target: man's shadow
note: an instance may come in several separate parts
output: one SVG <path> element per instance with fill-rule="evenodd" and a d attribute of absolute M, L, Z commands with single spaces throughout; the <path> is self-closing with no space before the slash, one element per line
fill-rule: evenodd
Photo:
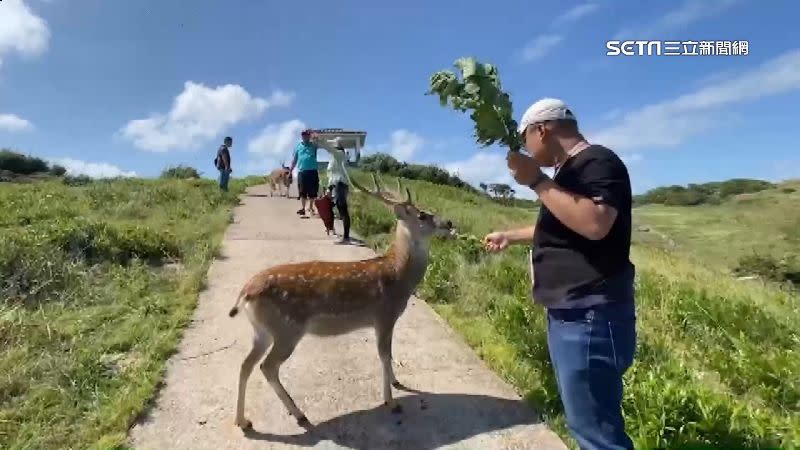
<path fill-rule="evenodd" d="M 386 406 L 377 406 L 371 409 L 354 411 L 308 427 L 304 433 L 292 435 L 279 435 L 257 431 L 259 419 L 255 417 L 254 429 L 245 432 L 245 436 L 250 439 L 300 446 L 311 447 L 322 441 L 331 441 L 341 446 L 357 449 L 390 448 L 424 450 L 430 450 L 462 441 L 476 435 L 522 425 L 530 426 L 540 422 L 530 407 L 520 400 L 512 400 L 484 395 L 462 394 L 436 394 L 404 388 L 414 394 L 398 398 L 404 412 L 393 415 Z"/>

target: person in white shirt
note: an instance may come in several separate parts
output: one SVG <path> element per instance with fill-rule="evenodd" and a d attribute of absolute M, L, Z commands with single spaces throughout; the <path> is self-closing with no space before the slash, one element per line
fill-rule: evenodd
<path fill-rule="evenodd" d="M 350 225 L 351 221 L 348 209 L 347 197 L 351 183 L 346 167 L 347 154 L 337 138 L 334 145 L 320 138 L 314 137 L 314 143 L 325 150 L 331 155 L 331 159 L 328 165 L 327 171 L 328 177 L 328 190 L 333 193 L 334 201 L 342 221 L 343 229 L 343 234 L 342 239 L 337 243 L 344 244 L 348 244 L 351 242 L 350 235 Z"/>

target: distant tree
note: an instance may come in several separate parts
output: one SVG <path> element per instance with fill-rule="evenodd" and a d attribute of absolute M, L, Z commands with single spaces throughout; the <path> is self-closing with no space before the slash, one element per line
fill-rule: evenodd
<path fill-rule="evenodd" d="M 70 186 L 81 186 L 90 184 L 94 182 L 92 178 L 86 175 L 80 174 L 82 175 L 72 176 L 68 175 L 63 177 L 62 180 L 63 183 Z"/>
<path fill-rule="evenodd" d="M 200 178 L 200 173 L 194 168 L 189 166 L 181 165 L 169 167 L 163 171 L 160 176 L 163 179 L 169 178 L 188 179 L 196 179 Z"/>
<path fill-rule="evenodd" d="M 731 179 L 720 182 L 712 182 L 700 184 L 689 184 L 685 187 L 678 185 L 659 187 L 648 191 L 642 195 L 636 196 L 635 201 L 636 205 L 651 204 L 658 204 L 680 206 L 691 206 L 703 204 L 717 204 L 724 200 L 736 195 L 756 192 L 776 187 L 773 183 L 761 180 L 747 179 Z"/>
<path fill-rule="evenodd" d="M 67 171 L 68 170 L 64 167 L 60 165 L 55 164 L 51 166 L 49 171 L 52 175 L 60 177 L 65 175 Z"/>
<path fill-rule="evenodd" d="M 426 165 L 401 162 L 390 155 L 382 153 L 376 153 L 374 154 L 365 156 L 360 159 L 358 167 L 364 171 L 373 172 L 409 179 L 427 181 L 435 184 L 452 186 L 475 193 L 479 191 L 456 175 L 434 165 Z"/>
<path fill-rule="evenodd" d="M 17 174 L 28 175 L 38 173 L 48 172 L 49 168 L 48 164 L 40 158 L 35 157 L 6 149 L 0 150 L 0 170 L 6 170 Z"/>
<path fill-rule="evenodd" d="M 509 203 L 509 201 L 513 196 L 515 191 L 507 184 L 499 183 L 492 183 L 487 186 L 488 191 L 492 194 L 494 198 L 500 201 L 505 203 Z"/>

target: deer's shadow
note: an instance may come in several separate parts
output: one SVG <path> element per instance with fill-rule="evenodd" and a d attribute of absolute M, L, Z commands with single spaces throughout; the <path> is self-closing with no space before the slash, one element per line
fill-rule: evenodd
<path fill-rule="evenodd" d="M 377 406 L 371 409 L 354 411 L 308 427 L 305 433 L 290 435 L 279 435 L 257 431 L 258 420 L 255 416 L 254 429 L 245 432 L 246 438 L 290 445 L 310 447 L 322 441 L 331 441 L 341 446 L 357 449 L 392 448 L 431 450 L 481 434 L 505 429 L 519 425 L 533 425 L 540 422 L 530 407 L 520 400 L 512 400 L 484 395 L 462 394 L 438 394 L 406 389 L 415 393 L 397 399 L 403 408 L 402 414 L 393 414 L 384 406 Z"/>

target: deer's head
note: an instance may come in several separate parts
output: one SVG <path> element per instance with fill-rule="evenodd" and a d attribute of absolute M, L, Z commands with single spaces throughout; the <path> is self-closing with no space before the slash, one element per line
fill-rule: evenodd
<path fill-rule="evenodd" d="M 376 176 L 372 174 L 373 181 L 375 185 L 375 192 L 371 191 L 363 187 L 353 180 L 351 180 L 354 186 L 358 189 L 379 200 L 392 210 L 397 220 L 404 225 L 415 239 L 425 239 L 431 237 L 453 238 L 455 230 L 451 221 L 443 219 L 434 214 L 420 209 L 413 203 L 411 193 L 407 186 L 404 190 L 399 177 L 397 181 L 397 192 L 405 192 L 405 199 L 400 200 L 398 194 L 389 194 L 381 189 Z"/>

